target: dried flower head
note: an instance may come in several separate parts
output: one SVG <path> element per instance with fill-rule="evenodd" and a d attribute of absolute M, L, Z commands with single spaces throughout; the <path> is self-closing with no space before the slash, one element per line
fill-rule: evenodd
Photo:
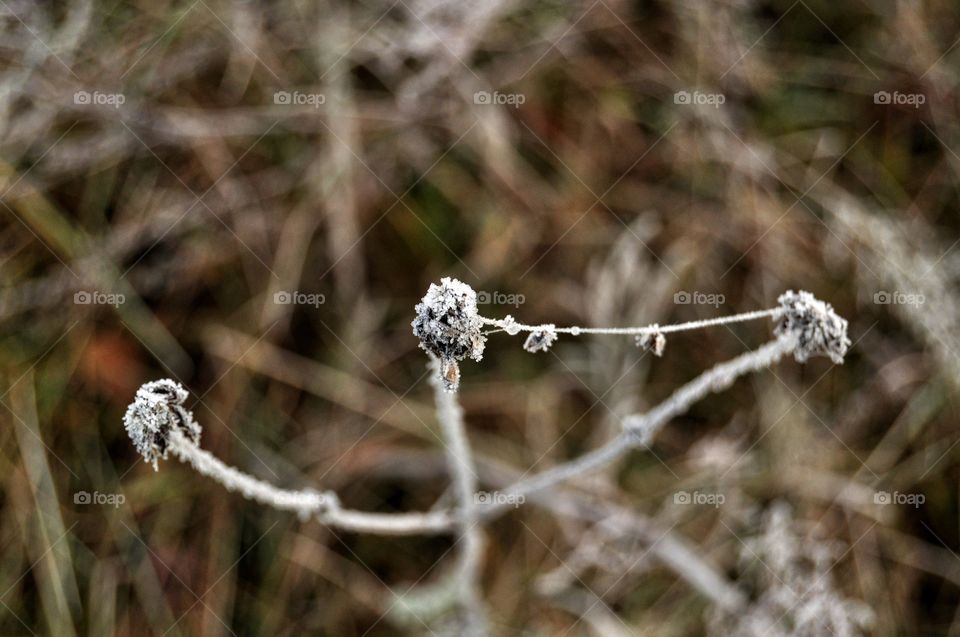
<path fill-rule="evenodd" d="M 654 324 L 651 327 L 656 329 L 656 331 L 642 334 L 637 336 L 635 340 L 637 346 L 643 350 L 652 352 L 656 357 L 661 357 L 664 351 L 666 344 L 666 338 L 664 334 L 658 330 L 658 325 Z"/>
<path fill-rule="evenodd" d="M 158 469 L 157 459 L 166 459 L 170 443 L 170 432 L 176 429 L 195 445 L 199 443 L 201 428 L 194 420 L 191 413 L 183 405 L 190 394 L 178 383 L 169 379 L 163 379 L 146 383 L 138 389 L 134 402 L 129 405 L 124 418 L 125 427 L 134 445 L 147 463 Z"/>
<path fill-rule="evenodd" d="M 412 323 L 413 331 L 420 341 L 421 348 L 441 360 L 441 372 L 447 391 L 455 391 L 459 383 L 459 367 L 457 363 L 468 356 L 477 361 L 481 361 L 486 339 L 481 330 L 483 323 L 478 313 L 476 292 L 468 285 L 456 279 L 444 277 L 439 284 L 431 284 L 425 296 L 415 308 L 416 316 Z"/>
<path fill-rule="evenodd" d="M 777 335 L 794 334 L 798 341 L 793 355 L 798 362 L 804 363 L 812 356 L 827 356 L 836 364 L 842 364 L 845 354 L 851 343 L 847 335 L 848 322 L 835 313 L 831 305 L 815 298 L 811 293 L 804 291 L 794 292 L 790 290 L 778 297 L 781 313 L 774 331 Z"/>
<path fill-rule="evenodd" d="M 545 324 L 540 326 L 529 334 L 523 346 L 525 350 L 531 353 L 542 352 L 548 351 L 557 338 L 556 326 L 553 324 Z"/>

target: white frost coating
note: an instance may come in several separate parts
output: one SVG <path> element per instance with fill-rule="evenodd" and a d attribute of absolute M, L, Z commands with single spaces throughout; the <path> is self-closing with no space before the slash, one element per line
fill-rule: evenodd
<path fill-rule="evenodd" d="M 624 421 L 625 429 L 635 435 L 641 444 L 648 444 L 656 434 L 669 420 L 683 413 L 694 403 L 711 393 L 717 393 L 730 387 L 736 379 L 748 373 L 762 369 L 776 363 L 786 354 L 795 350 L 796 338 L 791 334 L 784 334 L 757 349 L 715 366 L 676 390 L 669 398 L 647 413 L 628 416 Z"/>
<path fill-rule="evenodd" d="M 673 418 L 687 411 L 691 405 L 708 395 L 728 389 L 740 376 L 771 366 L 788 354 L 792 354 L 802 363 L 811 355 L 822 354 L 839 364 L 850 343 L 846 333 L 847 322 L 835 314 L 831 306 L 804 292 L 797 294 L 789 292 L 780 297 L 783 308 L 752 313 L 751 319 L 761 315 L 782 317 L 775 331 L 777 336 L 763 346 L 715 366 L 678 389 L 667 399 L 646 413 L 627 416 L 623 421 L 624 431 L 604 445 L 575 459 L 520 481 L 502 492 L 510 496 L 528 495 L 606 466 L 637 446 L 648 446 L 660 430 Z M 508 505 L 495 503 L 485 507 L 485 515 L 505 509 Z M 651 334 L 669 330 L 669 325 Z"/>
<path fill-rule="evenodd" d="M 502 321 L 504 331 L 509 335 L 512 336 L 518 335 L 521 330 L 519 326 L 513 316 L 508 314 Z"/>
<path fill-rule="evenodd" d="M 478 312 L 476 292 L 468 285 L 456 279 L 444 277 L 439 284 L 431 284 L 421 302 L 415 306 L 416 317 L 411 324 L 414 333 L 420 341 L 421 349 L 441 360 L 441 375 L 446 391 L 454 391 L 458 388 L 460 375 L 458 362 L 469 356 L 477 362 L 482 359 L 486 338 L 481 331 L 483 324 Z"/>
<path fill-rule="evenodd" d="M 603 468 L 636 447 L 649 445 L 662 427 L 671 419 L 683 413 L 695 402 L 709 394 L 726 389 L 740 376 L 766 367 L 778 361 L 795 347 L 795 340 L 786 334 L 771 341 L 757 349 L 715 366 L 680 388 L 666 400 L 647 413 L 627 416 L 624 420 L 622 433 L 598 448 L 568 462 L 556 466 L 525 479 L 502 491 L 506 495 L 501 502 L 485 505 L 485 515 L 508 508 L 510 497 L 522 495 L 526 496 L 587 473 Z"/>
<path fill-rule="evenodd" d="M 748 321 L 763 318 L 777 318 L 783 310 L 781 307 L 748 312 L 730 316 L 699 320 L 676 324 L 662 326 L 655 324 L 633 327 L 600 327 L 594 328 L 577 326 L 563 327 L 555 327 L 553 331 L 557 334 L 569 334 L 576 336 L 587 334 L 622 335 L 638 335 L 662 333 L 664 334 Z M 512 316 L 504 319 L 494 319 L 480 316 L 483 324 L 497 327 L 512 335 L 521 332 L 534 332 L 542 329 L 544 325 L 530 325 L 517 322 Z"/>
<path fill-rule="evenodd" d="M 297 490 L 282 489 L 248 475 L 224 462 L 187 440 L 176 431 L 171 436 L 171 449 L 181 461 L 188 463 L 200 473 L 214 479 L 230 491 L 237 491 L 245 497 L 280 510 L 293 511 L 306 518 L 328 506 L 335 506 L 336 496 L 331 493 L 322 493 L 311 489 Z"/>
<path fill-rule="evenodd" d="M 539 326 L 534 330 L 530 332 L 523 346 L 526 351 L 532 353 L 548 351 L 557 338 L 557 330 L 555 324 L 544 324 Z"/>
<path fill-rule="evenodd" d="M 474 495 L 477 490 L 477 476 L 464 421 L 463 410 L 455 393 L 446 390 L 436 375 L 433 380 L 434 393 L 437 406 L 437 415 L 444 432 L 447 461 L 452 475 L 453 489 L 456 494 L 459 532 L 457 543 L 459 551 L 456 583 L 458 595 L 465 617 L 464 634 L 479 637 L 489 634 L 489 621 L 480 589 L 480 580 L 483 551 L 482 529 L 478 524 L 477 508 Z M 439 362 L 434 358 L 430 363 L 434 368 Z"/>
<path fill-rule="evenodd" d="M 778 298 L 781 309 L 778 323 L 775 329 L 775 334 L 792 333 L 797 337 L 798 341 L 794 354 L 797 361 L 804 364 L 811 356 L 827 356 L 836 364 L 842 364 L 845 354 L 851 343 L 847 335 L 848 322 L 836 314 L 831 305 L 815 298 L 811 293 L 804 291 L 795 292 L 789 290 Z"/>
<path fill-rule="evenodd" d="M 134 402 L 129 405 L 124 417 L 125 428 L 135 447 L 147 463 L 152 465 L 154 470 L 158 470 L 157 459 L 166 459 L 169 448 L 170 437 L 173 432 L 179 432 L 187 439 L 195 444 L 199 443 L 201 428 L 194 420 L 192 414 L 183 405 L 189 395 L 181 385 L 169 378 L 146 383 L 138 389 Z"/>
<path fill-rule="evenodd" d="M 650 328 L 654 328 L 658 331 L 637 335 L 635 338 L 636 345 L 645 351 L 649 351 L 658 357 L 661 357 L 665 349 L 666 343 L 666 337 L 659 329 L 658 324 L 653 324 Z"/>
<path fill-rule="evenodd" d="M 401 535 L 447 533 L 455 527 L 455 518 L 447 511 L 423 513 L 373 513 L 343 509 L 335 493 L 307 489 L 293 490 L 280 488 L 251 476 L 223 462 L 198 446 L 200 427 L 183 404 L 190 394 L 175 381 L 164 379 L 147 383 L 139 389 L 124 418 L 126 428 L 136 448 L 157 469 L 156 460 L 172 453 L 181 461 L 189 464 L 200 473 L 213 479 L 231 491 L 239 492 L 245 497 L 280 510 L 296 512 L 303 520 L 314 515 L 321 523 L 352 531 L 388 535 Z"/>
<path fill-rule="evenodd" d="M 189 393 L 173 380 L 154 381 L 141 387 L 124 418 L 126 429 L 138 451 L 154 466 L 169 453 L 225 486 L 263 504 L 318 519 L 322 523 L 351 531 L 392 535 L 452 533 L 462 540 L 457 571 L 457 596 L 467 615 L 464 629 L 471 634 L 486 634 L 490 628 L 480 588 L 480 568 L 483 546 L 480 524 L 509 507 L 513 497 L 489 504 L 475 501 L 476 479 L 461 408 L 454 393 L 459 383 L 459 361 L 469 357 L 481 360 L 486 338 L 481 329 L 491 325 L 511 335 L 528 332 L 525 350 L 547 352 L 560 333 L 635 335 L 638 345 L 660 356 L 666 343 L 666 333 L 768 317 L 776 320 L 775 339 L 757 349 L 720 364 L 679 388 L 667 400 L 646 413 L 625 417 L 623 431 L 608 443 L 576 459 L 517 482 L 499 492 L 505 496 L 541 493 L 562 482 L 609 465 L 628 451 L 649 444 L 663 426 L 706 395 L 726 389 L 740 376 L 772 365 L 791 352 L 800 363 L 815 355 L 827 356 L 839 364 L 850 345 L 846 321 L 837 315 L 831 306 L 804 292 L 782 294 L 777 308 L 675 325 L 616 328 L 557 328 L 553 324 L 525 325 L 508 316 L 498 321 L 479 316 L 476 294 L 470 286 L 454 279 L 446 278 L 431 286 L 416 310 L 412 328 L 437 369 L 434 379 L 439 419 L 444 426 L 458 507 L 422 513 L 381 514 L 342 509 L 336 494 L 309 489 L 291 490 L 276 487 L 226 464 L 199 447 L 200 428 L 184 405 Z M 682 573 L 685 556 L 667 561 Z M 700 586 L 709 588 L 709 579 L 700 578 Z"/>

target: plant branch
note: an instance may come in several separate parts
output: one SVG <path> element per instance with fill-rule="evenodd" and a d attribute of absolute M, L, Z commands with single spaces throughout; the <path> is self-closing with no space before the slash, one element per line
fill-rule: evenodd
<path fill-rule="evenodd" d="M 464 425 L 463 412 L 456 393 L 447 391 L 440 379 L 440 361 L 431 355 L 430 367 L 434 370 L 431 380 L 437 405 L 437 414 L 447 441 L 446 453 L 457 501 L 458 542 L 462 544 L 458 560 L 457 579 L 460 601 L 467 619 L 468 635 L 480 637 L 489 633 L 487 614 L 480 590 L 480 580 L 483 551 L 483 541 L 475 498 L 477 487 L 476 471 Z"/>
<path fill-rule="evenodd" d="M 202 449 L 178 431 L 171 431 L 170 436 L 170 449 L 181 461 L 189 464 L 200 473 L 213 479 L 229 490 L 239 492 L 245 497 L 277 509 L 294 512 L 304 519 L 314 516 L 323 524 L 353 532 L 387 535 L 439 534 L 451 531 L 454 520 L 450 513 L 442 511 L 423 513 L 406 513 L 396 514 L 372 513 L 341 508 L 339 500 L 333 492 L 321 492 L 311 489 L 292 490 L 279 488 L 269 483 L 251 476 L 225 463 L 209 452 Z"/>
<path fill-rule="evenodd" d="M 740 376 L 772 365 L 796 348 L 796 338 L 791 335 L 783 335 L 754 350 L 717 365 L 675 391 L 670 397 L 648 412 L 627 416 L 623 421 L 623 431 L 604 445 L 575 459 L 522 480 L 503 490 L 498 501 L 484 506 L 483 517 L 493 516 L 512 506 L 510 502 L 604 467 L 638 446 L 647 446 L 669 420 L 687 410 L 695 402 L 707 395 L 727 389 Z"/>
<path fill-rule="evenodd" d="M 714 326 L 748 321 L 763 318 L 775 318 L 783 311 L 780 307 L 754 311 L 723 317 L 692 321 L 669 325 L 659 325 L 653 324 L 645 326 L 627 327 L 596 328 L 575 326 L 563 327 L 555 327 L 551 330 L 556 333 L 564 333 L 574 335 L 594 334 L 613 335 L 639 335 L 676 332 L 699 329 Z M 529 325 L 505 319 L 493 319 L 481 316 L 480 320 L 485 324 L 495 326 L 501 330 L 515 333 L 524 332 L 533 333 L 543 329 L 544 325 Z"/>

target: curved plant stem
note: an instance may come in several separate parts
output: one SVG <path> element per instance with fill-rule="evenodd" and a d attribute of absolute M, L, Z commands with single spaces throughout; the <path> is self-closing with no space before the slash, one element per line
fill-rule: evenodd
<path fill-rule="evenodd" d="M 664 425 L 672 418 L 686 411 L 695 402 L 707 395 L 728 388 L 736 379 L 745 374 L 774 364 L 796 347 L 796 339 L 790 335 L 774 339 L 759 348 L 717 365 L 681 387 L 667 399 L 648 412 L 627 416 L 623 421 L 624 430 L 604 445 L 575 459 L 552 468 L 520 481 L 502 491 L 498 501 L 484 506 L 484 516 L 494 515 L 513 506 L 510 502 L 606 466 L 635 448 L 648 445 Z"/>
<path fill-rule="evenodd" d="M 465 429 L 462 409 L 456 393 L 445 390 L 439 373 L 440 361 L 432 356 L 430 364 L 434 372 L 431 376 L 439 419 L 447 442 L 446 453 L 457 501 L 457 516 L 459 552 L 456 584 L 459 594 L 459 598 L 467 620 L 465 629 L 470 636 L 480 637 L 489 633 L 489 624 L 480 588 L 480 580 L 483 551 L 483 540 L 475 496 L 477 489 L 477 475 Z"/>
<path fill-rule="evenodd" d="M 202 449 L 177 431 L 172 431 L 170 438 L 171 451 L 182 461 L 189 464 L 200 473 L 213 479 L 231 491 L 236 491 L 248 498 L 277 509 L 295 512 L 303 518 L 314 516 L 324 524 L 350 531 L 387 535 L 436 534 L 449 532 L 453 525 L 453 517 L 446 512 L 388 514 L 363 512 L 341 508 L 338 497 L 331 492 L 320 492 L 310 489 L 292 490 L 280 488 L 249 475 L 225 463 L 209 452 Z"/>

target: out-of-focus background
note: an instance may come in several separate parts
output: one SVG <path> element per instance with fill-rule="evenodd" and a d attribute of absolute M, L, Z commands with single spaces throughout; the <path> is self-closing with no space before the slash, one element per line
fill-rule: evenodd
<path fill-rule="evenodd" d="M 0 335 L 0 633 L 7 635 L 456 635 L 456 620 L 440 593 L 455 550 L 449 537 L 384 538 L 340 532 L 250 503 L 171 459 L 156 472 L 137 458 L 121 419 L 141 382 L 170 376 L 189 388 L 204 447 L 243 470 L 281 485 L 334 489 L 349 507 L 382 512 L 425 510 L 451 504 L 424 357 L 409 329 L 414 306 L 431 282 L 453 275 L 480 291 L 484 316 L 590 326 L 662 324 L 770 307 L 785 289 L 808 289 L 849 319 L 853 347 L 844 364 L 783 362 L 701 402 L 666 427 L 652 448 L 569 486 L 559 497 L 583 507 L 520 506 L 485 526 L 482 588 L 497 635 L 754 634 L 718 612 L 712 595 L 662 559 L 663 542 L 680 542 L 751 600 L 754 614 L 787 612 L 773 634 L 793 634 L 797 611 L 855 616 L 861 635 L 960 635 L 957 386 L 960 376 L 958 6 L 948 1 L 519 2 L 229 2 L 213 0 L 50 3 L 0 0 Z M 768 320 L 672 336 L 662 359 L 643 354 L 628 337 L 562 338 L 550 353 L 527 354 L 516 337 L 492 336 L 482 363 L 464 362 L 461 396 L 484 490 L 596 448 L 618 432 L 622 416 L 648 408 L 703 370 L 770 339 Z"/>

